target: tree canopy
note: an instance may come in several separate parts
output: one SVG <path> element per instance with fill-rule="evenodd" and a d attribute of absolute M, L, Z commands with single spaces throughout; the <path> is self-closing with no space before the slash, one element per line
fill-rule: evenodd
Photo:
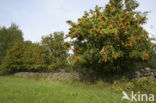
<path fill-rule="evenodd" d="M 21 30 L 20 30 L 16 24 L 10 24 L 12 25 L 8 28 L 4 27 L 4 26 L 0 28 L 0 65 L 1 63 L 1 62 L 3 59 L 6 53 L 6 50 L 12 47 L 15 42 L 19 41 L 23 41 L 23 34 Z"/>
<path fill-rule="evenodd" d="M 17 41 L 11 48 L 7 50 L 6 55 L 3 61 L 0 69 L 1 69 L 0 71 L 5 74 L 6 73 L 11 73 L 24 71 L 39 72 L 48 72 L 61 71 L 63 68 L 64 70 L 67 65 L 68 67 L 68 60 L 67 62 L 68 52 L 69 46 L 64 45 L 64 34 L 61 32 L 56 32 L 54 33 L 49 35 L 42 38 L 42 41 L 39 43 L 33 43 L 30 41 Z"/>
<path fill-rule="evenodd" d="M 49 63 L 50 65 L 48 67 L 49 70 L 52 71 L 57 71 L 59 69 L 64 69 L 66 65 L 67 67 L 68 63 L 67 61 L 69 46 L 64 45 L 65 41 L 64 40 L 64 33 L 60 32 L 54 32 L 54 33 L 49 35 L 42 38 L 41 45 L 43 45 L 48 52 Z"/>
<path fill-rule="evenodd" d="M 77 23 L 73 22 L 69 20 L 69 21 L 66 22 L 71 26 L 69 33 L 65 37 L 70 37 L 72 42 L 71 43 L 73 46 L 74 58 L 77 63 L 78 64 L 82 66 L 87 68 L 87 71 L 99 71 L 99 72 L 103 71 L 112 70 L 110 67 L 112 66 L 115 70 L 121 69 L 124 70 L 122 71 L 127 70 L 127 66 L 134 65 L 136 62 L 141 61 L 145 61 L 149 59 L 150 57 L 151 46 L 151 41 L 148 35 L 148 32 L 143 28 L 143 24 L 145 24 L 147 19 L 146 16 L 147 12 L 142 13 L 142 12 L 134 10 L 140 5 L 134 0 L 121 0 L 110 0 L 110 2 L 103 7 L 96 6 L 94 10 L 90 10 L 89 12 L 85 11 L 83 17 L 79 18 Z M 109 68 L 104 68 L 109 65 Z"/>

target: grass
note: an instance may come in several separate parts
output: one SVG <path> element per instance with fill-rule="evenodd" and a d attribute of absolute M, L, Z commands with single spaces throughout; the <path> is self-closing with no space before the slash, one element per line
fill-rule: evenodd
<path fill-rule="evenodd" d="M 120 103 L 121 101 L 122 94 L 119 94 L 115 93 L 108 89 L 100 89 L 88 88 L 78 87 L 71 85 L 67 84 L 63 84 L 50 81 L 36 80 L 24 78 L 12 77 L 4 77 L 0 76 L 0 103 Z M 127 102 L 122 102 L 125 103 L 129 103 Z"/>

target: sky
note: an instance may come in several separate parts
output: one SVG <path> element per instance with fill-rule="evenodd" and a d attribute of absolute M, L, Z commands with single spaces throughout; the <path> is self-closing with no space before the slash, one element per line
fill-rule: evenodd
<path fill-rule="evenodd" d="M 0 26 L 4 26 L 9 27 L 12 23 L 16 23 L 22 31 L 24 35 L 24 39 L 26 40 L 30 40 L 34 42 L 39 42 L 41 39 L 41 37 L 49 34 L 54 32 L 63 31 L 66 35 L 68 32 L 69 26 L 66 22 L 67 20 L 71 20 L 75 22 L 76 22 L 78 18 L 82 17 L 84 13 L 84 11 L 89 11 L 89 9 L 94 9 L 95 5 L 101 6 L 105 6 L 105 4 L 110 0 L 0 0 L 0 14 L 1 12 L 0 19 Z M 148 21 L 146 25 L 144 25 L 144 27 L 150 34 L 154 34 L 156 38 L 156 8 L 155 3 L 156 5 L 156 0 L 137 0 L 140 4 L 139 8 L 136 10 L 145 11 L 150 11 L 149 15 L 148 16 Z"/>

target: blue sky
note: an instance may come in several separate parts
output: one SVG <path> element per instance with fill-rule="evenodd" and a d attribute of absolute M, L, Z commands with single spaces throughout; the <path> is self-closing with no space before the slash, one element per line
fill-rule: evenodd
<path fill-rule="evenodd" d="M 110 0 L 0 0 L 0 14 L 1 12 L 0 21 L 0 26 L 10 26 L 11 23 L 16 23 L 23 32 L 25 40 L 30 40 L 34 42 L 38 42 L 40 41 L 42 36 L 48 35 L 50 33 L 57 31 L 64 31 L 65 34 L 68 33 L 68 28 L 70 27 L 66 23 L 67 20 L 77 21 L 77 19 L 83 15 L 84 11 L 89 11 L 87 10 L 92 9 L 96 6 L 95 5 L 103 6 Z M 152 34 L 156 34 L 156 8 L 155 3 L 156 5 L 156 0 L 136 0 L 140 3 L 140 8 L 139 6 L 138 10 L 145 11 L 151 11 L 148 16 L 148 18 L 149 18 L 147 23 L 144 27 Z"/>

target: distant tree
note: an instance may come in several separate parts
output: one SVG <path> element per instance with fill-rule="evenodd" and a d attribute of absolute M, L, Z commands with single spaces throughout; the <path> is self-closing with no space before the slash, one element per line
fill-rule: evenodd
<path fill-rule="evenodd" d="M 7 50 L 6 55 L 3 61 L 2 62 L 1 68 L 0 68 L 2 73 L 4 74 L 7 73 L 11 73 L 21 71 L 24 69 L 23 66 L 23 59 L 22 59 L 25 49 L 26 51 L 27 46 L 22 42 L 16 42 L 11 48 Z M 28 44 L 30 44 L 29 42 Z"/>
<path fill-rule="evenodd" d="M 54 33 L 44 37 L 42 37 L 41 45 L 45 47 L 48 52 L 49 62 L 50 66 L 49 64 L 48 69 L 50 71 L 58 71 L 65 68 L 66 65 L 68 65 L 68 61 L 67 61 L 69 46 L 67 46 L 64 40 L 64 33 L 60 32 L 54 32 Z"/>
<path fill-rule="evenodd" d="M 135 68 L 131 67 L 134 66 L 136 62 L 148 61 L 150 58 L 151 46 L 151 41 L 148 35 L 148 32 L 144 29 L 142 25 L 146 23 L 147 18 L 146 17 L 147 12 L 142 13 L 140 12 L 135 11 L 135 9 L 140 5 L 134 0 L 109 0 L 111 1 L 107 4 L 106 4 L 105 8 L 96 6 L 94 10 L 90 10 L 89 12 L 85 12 L 83 17 L 79 18 L 77 23 L 75 23 L 71 21 L 67 21 L 67 23 L 72 26 L 71 27 L 67 37 L 70 37 L 72 40 L 72 44 L 74 47 L 73 51 L 74 53 L 75 62 L 77 62 L 77 64 L 82 66 L 86 68 L 86 71 L 92 71 L 100 73 L 103 73 L 103 71 L 112 71 L 114 70 L 119 71 L 117 70 L 125 71 L 129 69 L 131 70 Z M 85 70 L 84 68 L 82 69 Z"/>
<path fill-rule="evenodd" d="M 23 67 L 24 68 L 26 69 L 26 71 L 41 72 L 46 72 L 49 70 L 47 69 L 49 64 L 48 51 L 42 46 L 38 43 L 34 43 L 30 45 L 25 49 L 22 60 L 23 62 L 24 60 Z"/>
<path fill-rule="evenodd" d="M 1 63 L 1 62 L 3 59 L 6 53 L 6 50 L 12 47 L 15 42 L 19 41 L 23 41 L 23 36 L 22 32 L 18 27 L 16 24 L 11 24 L 11 26 L 9 28 L 3 27 L 0 28 L 0 65 Z"/>
<path fill-rule="evenodd" d="M 17 42 L 11 47 L 13 48 L 8 49 L 5 57 L 2 63 L 1 70 L 1 71 L 3 74 L 7 73 L 11 73 L 25 71 L 42 72 L 43 72 L 47 71 L 48 61 L 49 63 L 47 52 L 45 48 L 39 44 L 30 42 L 31 41 L 26 41 L 24 42 Z"/>

